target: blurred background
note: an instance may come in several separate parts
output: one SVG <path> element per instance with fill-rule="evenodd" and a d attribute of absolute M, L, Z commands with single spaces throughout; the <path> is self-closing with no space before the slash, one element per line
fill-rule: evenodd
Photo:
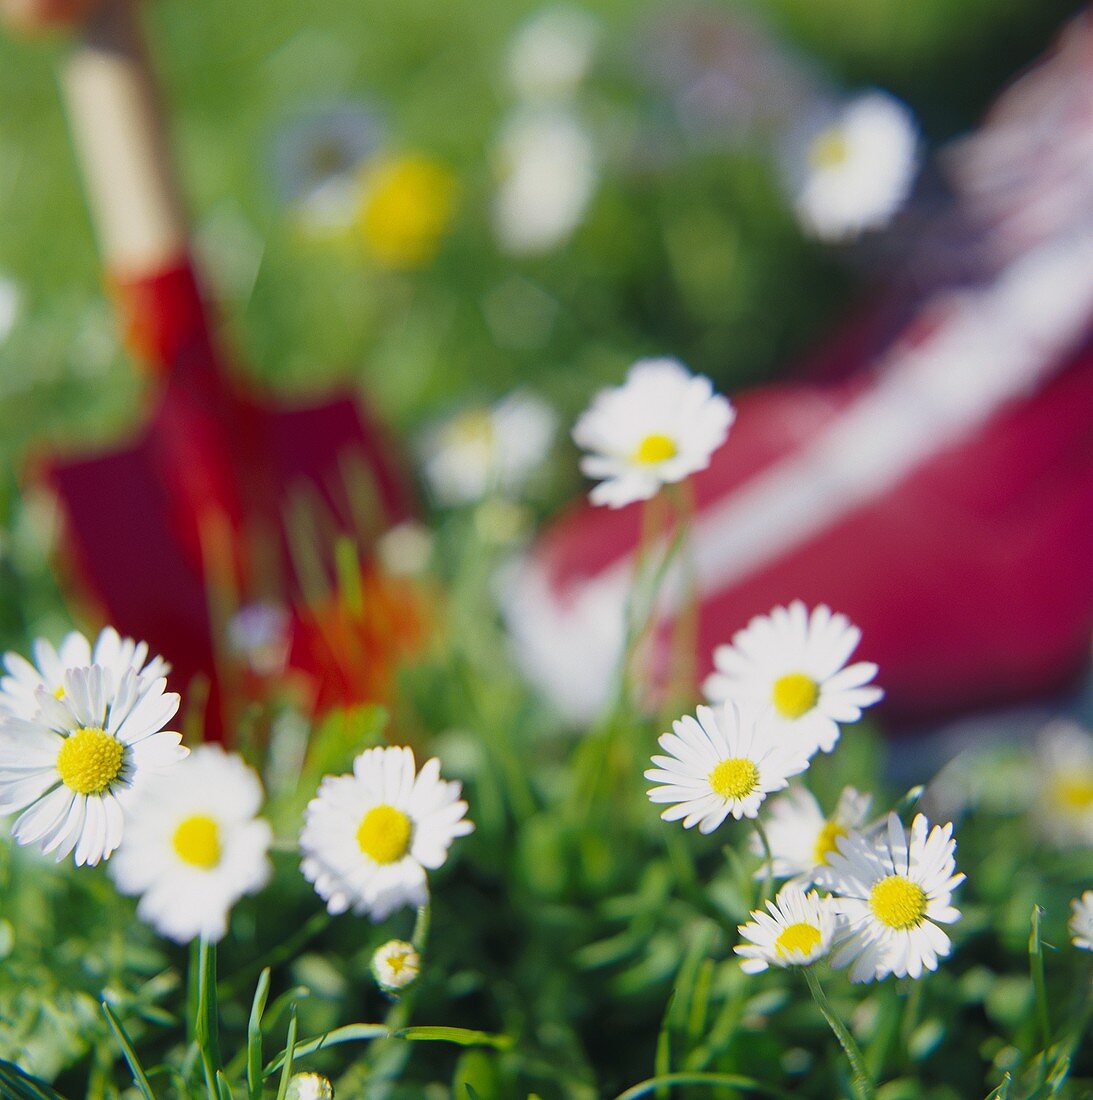
<path fill-rule="evenodd" d="M 361 394 L 409 455 L 424 428 L 456 410 L 528 386 L 552 403 L 563 425 L 637 356 L 670 352 L 729 392 L 781 377 L 825 343 L 860 303 L 890 294 L 907 301 L 937 280 L 979 277 L 980 256 L 937 211 L 950 202 L 953 185 L 932 154 L 977 124 L 998 92 L 1051 44 L 1081 5 L 1070 0 L 807 0 L 754 0 L 733 4 L 587 3 L 578 7 L 410 0 L 397 6 L 327 0 L 308 5 L 160 1 L 141 10 L 169 109 L 178 171 L 192 214 L 196 255 L 220 310 L 237 376 L 286 398 L 312 398 L 346 383 Z M 16 487 L 44 453 L 82 453 L 137 432 L 150 390 L 123 347 L 103 280 L 57 89 L 56 68 L 70 46 L 61 32 L 0 42 L 0 645 L 56 630 L 65 619 L 50 554 L 58 532 L 45 497 Z M 869 88 L 882 88 L 908 105 L 919 131 L 919 168 L 911 197 L 875 230 L 836 241 L 820 239 L 796 218 L 785 163 L 794 135 L 817 108 Z M 550 467 L 530 505 L 544 517 L 582 489 L 571 451 Z"/>

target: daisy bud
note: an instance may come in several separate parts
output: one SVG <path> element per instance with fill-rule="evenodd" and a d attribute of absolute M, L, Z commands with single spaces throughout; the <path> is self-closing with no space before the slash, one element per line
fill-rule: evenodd
<path fill-rule="evenodd" d="M 414 982 L 420 973 L 421 963 L 420 955 L 410 942 L 398 940 L 390 940 L 377 949 L 373 956 L 371 966 L 372 972 L 379 986 L 387 992 L 394 993 L 401 992 Z"/>
<path fill-rule="evenodd" d="M 312 1073 L 297 1073 L 290 1079 L 286 1095 L 288 1100 L 334 1100 L 334 1091 L 330 1080 L 320 1074 Z"/>

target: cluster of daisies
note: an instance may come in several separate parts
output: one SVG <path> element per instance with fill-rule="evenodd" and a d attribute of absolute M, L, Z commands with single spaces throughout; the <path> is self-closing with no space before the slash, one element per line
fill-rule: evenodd
<path fill-rule="evenodd" d="M 956 871 L 952 824 L 932 827 L 922 814 L 915 817 L 908 831 L 895 813 L 869 821 L 871 798 L 847 787 L 829 816 L 799 780 L 816 754 L 834 750 L 843 724 L 856 722 L 884 693 L 873 682 L 879 668 L 869 661 L 850 661 L 862 634 L 845 615 L 797 601 L 756 617 L 713 653 L 714 671 L 703 685 L 708 704 L 673 723 L 644 777 L 656 784 L 647 792 L 652 802 L 664 806 L 661 817 L 710 834 L 730 818 L 756 821 L 753 845 L 766 861 L 759 874 L 787 880 L 778 895 L 739 929 L 745 942 L 736 948 L 748 973 L 776 966 L 805 966 L 827 956 L 835 967 L 848 967 L 852 982 L 872 981 L 892 975 L 916 978 L 950 953 L 950 939 L 942 927 L 960 919 L 951 897 L 965 876 Z M 574 427 L 573 438 L 586 452 L 581 469 L 599 482 L 590 493 L 591 503 L 617 507 L 652 498 L 663 485 L 678 482 L 707 467 L 729 432 L 736 413 L 705 377 L 696 377 L 674 359 L 639 360 L 622 386 L 601 392 Z M 1078 947 L 1088 945 L 1093 924 L 1093 892 L 1075 904 L 1072 926 Z"/>
<path fill-rule="evenodd" d="M 271 877 L 272 828 L 259 815 L 265 794 L 258 774 L 239 756 L 211 743 L 187 750 L 179 734 L 166 728 L 179 710 L 179 695 L 166 691 L 167 664 L 141 644 L 106 627 L 94 642 L 73 631 L 56 649 L 43 639 L 34 643 L 32 661 L 12 652 L 3 657 L 7 673 L 0 680 L 0 813 L 18 813 L 11 831 L 15 839 L 82 866 L 109 860 L 109 872 L 120 893 L 139 897 L 137 915 L 166 937 L 182 943 L 201 937 L 213 943 L 226 935 L 231 909 L 241 897 L 261 891 Z M 428 899 L 427 872 L 442 867 L 453 839 L 473 831 L 459 783 L 442 780 L 436 758 L 418 769 L 410 747 L 378 747 L 358 755 L 351 775 L 326 777 L 308 808 L 300 839 L 301 869 L 334 914 L 351 910 L 378 922 L 404 906 L 421 907 Z M 395 940 L 378 949 L 372 966 L 379 984 L 393 992 L 406 987 L 418 974 L 421 959 L 413 945 Z"/>

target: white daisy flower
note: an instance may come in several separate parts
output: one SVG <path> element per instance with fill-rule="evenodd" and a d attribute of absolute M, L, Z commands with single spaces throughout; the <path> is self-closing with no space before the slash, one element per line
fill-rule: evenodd
<path fill-rule="evenodd" d="M 39 708 L 34 718 L 0 716 L 0 814 L 22 811 L 11 832 L 19 844 L 38 843 L 45 852 L 56 851 L 58 861 L 75 852 L 75 865 L 93 865 L 110 856 L 121 841 L 133 785 L 149 773 L 169 769 L 189 753 L 180 743 L 180 734 L 163 729 L 179 708 L 179 695 L 165 691 L 165 678 L 148 680 L 129 667 L 119 681 L 109 669 L 93 666 L 65 671 L 60 697 L 41 687 L 37 694 Z"/>
<path fill-rule="evenodd" d="M 427 434 L 423 444 L 425 477 L 437 501 L 446 505 L 459 505 L 475 501 L 494 491 L 512 495 L 522 488 L 547 456 L 556 431 L 556 417 L 552 408 L 540 398 L 530 393 L 519 392 L 510 395 L 491 407 L 469 409 Z"/>
<path fill-rule="evenodd" d="M 769 967 L 807 966 L 828 954 L 839 920 L 833 901 L 813 891 L 805 893 L 797 884 L 787 883 L 774 900 L 765 902 L 770 913 L 760 910 L 753 911 L 749 922 L 738 927 L 741 936 L 748 942 L 734 947 L 734 952 L 742 958 L 741 969 L 750 974 L 762 972 Z"/>
<path fill-rule="evenodd" d="M 850 966 L 851 982 L 867 982 L 889 976 L 919 978 L 924 970 L 936 971 L 938 958 L 946 957 L 951 949 L 949 937 L 938 925 L 955 923 L 961 915 L 951 904 L 951 893 L 966 877 L 956 872 L 951 824 L 931 828 L 921 813 L 913 819 L 909 837 L 895 813 L 888 816 L 886 828 L 872 838 L 855 832 L 838 841 L 837 848 L 817 875 L 817 884 L 835 894 L 836 909 L 847 923 L 831 959 L 834 967 Z"/>
<path fill-rule="evenodd" d="M 845 240 L 888 223 L 908 198 L 918 167 L 918 133 L 911 110 L 895 98 L 878 90 L 859 95 L 836 111 L 825 111 L 808 118 L 790 140 L 786 161 L 788 181 L 798 217 L 805 231 L 827 241 Z"/>
<path fill-rule="evenodd" d="M 136 914 L 163 936 L 183 944 L 200 936 L 214 943 L 227 933 L 231 907 L 244 895 L 256 893 L 268 882 L 272 868 L 267 856 L 273 834 L 268 822 L 256 817 L 264 796 L 259 776 L 236 754 L 227 754 L 219 745 L 202 745 L 168 775 L 153 776 L 137 790 L 131 803 L 126 837 L 110 864 L 111 875 L 120 893 L 141 897 Z"/>
<path fill-rule="evenodd" d="M 1073 899 L 1071 903 L 1072 915 L 1068 923 L 1068 928 L 1071 934 L 1074 946 L 1084 950 L 1093 951 L 1093 890 L 1086 890 L 1080 898 Z"/>
<path fill-rule="evenodd" d="M 838 839 L 863 826 L 872 801 L 872 797 L 848 786 L 841 792 L 834 813 L 829 817 L 824 815 L 816 798 L 803 786 L 794 783 L 786 793 L 772 800 L 765 823 L 765 827 L 772 855 L 772 875 L 778 878 L 791 878 L 802 886 L 808 885 L 817 869 L 826 865 L 830 856 L 836 849 Z M 759 855 L 763 854 L 759 837 L 753 836 L 752 850 Z M 757 874 L 766 874 L 765 865 Z"/>
<path fill-rule="evenodd" d="M 333 915 L 351 909 L 378 922 L 402 906 L 422 906 L 428 898 L 427 871 L 442 867 L 453 839 L 472 833 L 474 825 L 464 817 L 468 804 L 460 799 L 461 784 L 440 780 L 440 761 L 431 758 L 417 774 L 413 751 L 405 746 L 367 749 L 354 760 L 353 775 L 325 776 L 316 797 L 310 802 L 300 840 L 303 874 L 313 885 Z"/>
<path fill-rule="evenodd" d="M 545 253 L 567 242 L 580 224 L 596 191 L 597 175 L 594 141 L 586 126 L 570 110 L 552 109 L 521 109 L 512 115 L 500 133 L 494 157 L 498 184 L 492 210 L 492 224 L 501 249 L 513 255 L 533 255 Z"/>
<path fill-rule="evenodd" d="M 539 11 L 519 27 L 511 42 L 506 59 L 506 67 L 509 83 L 518 95 L 529 100 L 556 100 L 570 97 L 584 80 L 592 63 L 599 36 L 599 25 L 590 13 L 580 8 L 557 4 Z"/>
<path fill-rule="evenodd" d="M 652 756 L 655 767 L 644 772 L 645 778 L 663 785 L 651 788 L 647 794 L 653 803 L 671 803 L 660 815 L 667 822 L 682 819 L 685 829 L 698 824 L 701 833 L 711 833 L 729 816 L 754 818 L 768 793 L 785 788 L 789 778 L 807 769 L 808 758 L 786 742 L 770 736 L 766 715 L 728 703 L 716 711 L 699 705 L 696 717 L 686 716 L 673 723 L 673 733 L 661 735 L 658 742 L 669 756 Z"/>
<path fill-rule="evenodd" d="M 715 670 L 704 683 L 704 692 L 712 703 L 730 699 L 762 705 L 773 705 L 775 730 L 804 748 L 810 756 L 818 750 L 830 752 L 839 738 L 840 723 L 857 722 L 864 708 L 883 698 L 882 689 L 868 685 L 879 669 L 871 661 L 846 665 L 862 634 L 843 614 L 835 614 L 823 604 L 809 612 L 801 601 L 795 601 L 787 608 L 777 607 L 768 615 L 757 616 L 733 636 L 731 644 L 718 647 L 713 654 Z"/>
<path fill-rule="evenodd" d="M 1035 774 L 1039 777 L 1035 789 L 1034 815 L 1043 833 L 1054 843 L 1061 846 L 1093 846 L 1093 737 L 1077 723 L 1061 720 L 1050 723 L 1037 737 Z"/>
<path fill-rule="evenodd" d="M 390 940 L 379 947 L 372 956 L 371 969 L 376 981 L 383 990 L 390 992 L 400 992 L 413 983 L 420 974 L 421 964 L 420 955 L 410 942 L 399 940 Z"/>
<path fill-rule="evenodd" d="M 632 366 L 623 385 L 601 391 L 575 425 L 572 435 L 578 446 L 589 452 L 580 462 L 584 475 L 602 480 L 589 494 L 592 504 L 616 507 L 653 497 L 662 485 L 678 482 L 708 466 L 712 454 L 724 443 L 736 412 L 725 397 L 715 394 L 709 379 L 691 374 L 677 359 L 642 359 Z"/>
<path fill-rule="evenodd" d="M 56 649 L 44 638 L 37 638 L 32 645 L 33 664 L 17 652 L 4 653 L 3 662 L 9 674 L 0 678 L 0 712 L 28 719 L 33 717 L 38 710 L 37 695 L 40 688 L 59 698 L 63 693 L 65 673 L 69 670 L 97 665 L 110 671 L 114 684 L 119 684 L 125 672 L 132 669 L 145 683 L 166 676 L 170 666 L 159 656 L 150 657 L 147 643 L 121 637 L 113 627 L 107 626 L 99 634 L 93 646 L 81 632 L 73 631 L 66 635 Z"/>

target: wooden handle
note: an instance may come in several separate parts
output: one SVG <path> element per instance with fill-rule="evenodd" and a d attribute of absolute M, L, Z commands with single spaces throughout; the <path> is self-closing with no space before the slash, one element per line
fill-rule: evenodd
<path fill-rule="evenodd" d="M 125 282 L 152 275 L 179 261 L 187 247 L 186 219 L 175 183 L 156 91 L 136 20 L 133 0 L 104 0 L 91 15 L 80 42 L 63 70 L 61 83 L 74 140 L 105 265 L 112 276 Z"/>

